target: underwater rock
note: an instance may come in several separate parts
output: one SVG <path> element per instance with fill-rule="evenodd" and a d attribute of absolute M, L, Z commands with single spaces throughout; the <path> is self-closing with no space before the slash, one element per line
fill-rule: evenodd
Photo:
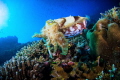
<path fill-rule="evenodd" d="M 2 57 L 4 58 L 0 58 L 0 65 L 1 65 L 7 60 L 11 59 L 11 57 L 15 55 L 17 51 L 19 51 L 22 47 L 26 45 L 27 43 L 26 44 L 18 43 L 18 38 L 15 36 L 9 36 L 5 37 L 1 37 L 0 40 L 0 57 Z"/>

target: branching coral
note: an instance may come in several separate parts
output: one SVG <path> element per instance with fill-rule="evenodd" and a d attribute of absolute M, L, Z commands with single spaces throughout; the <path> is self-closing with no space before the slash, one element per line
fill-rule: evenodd
<path fill-rule="evenodd" d="M 106 18 L 110 20 L 116 22 L 114 21 L 119 22 L 118 20 L 120 19 L 120 7 L 115 7 L 109 10 L 104 13 L 99 13 L 101 14 L 101 18 Z"/>
<path fill-rule="evenodd" d="M 36 34 L 32 37 L 42 37 L 46 39 L 46 43 L 49 53 L 49 54 L 52 59 L 52 55 L 51 51 L 50 46 L 51 43 L 54 47 L 54 54 L 56 51 L 58 46 L 60 46 L 62 50 L 62 54 L 61 52 L 62 55 L 66 55 L 68 51 L 68 40 L 65 38 L 68 37 L 75 36 L 83 32 L 81 31 L 86 28 L 86 22 L 87 18 L 85 17 L 75 16 L 71 16 L 69 17 L 59 19 L 51 20 L 46 21 L 46 24 L 44 28 L 42 29 L 42 33 L 40 34 Z"/>
<path fill-rule="evenodd" d="M 48 75 L 51 73 L 48 73 L 52 70 L 49 68 L 51 68 L 48 62 L 47 63 L 47 58 L 43 57 L 44 54 L 45 56 L 48 54 L 40 53 L 44 50 L 45 52 L 45 48 L 41 49 L 40 48 L 41 46 L 45 46 L 42 44 L 44 44 L 42 40 L 41 41 L 31 42 L 33 43 L 26 46 L 24 46 L 21 50 L 16 53 L 16 56 L 9 60 L 10 61 L 5 62 L 3 66 L 1 67 L 0 68 L 0 79 L 3 80 L 29 80 L 27 79 L 32 80 L 39 80 L 44 79 L 42 80 L 49 78 Z M 46 76 L 48 76 L 47 77 L 43 77 Z"/>
<path fill-rule="evenodd" d="M 41 72 L 45 69 L 43 68 L 45 68 L 43 64 L 39 63 L 38 64 L 36 60 L 29 60 L 26 55 L 25 57 L 21 56 L 23 57 L 15 58 L 14 57 L 3 65 L 5 66 L 3 67 L 1 67 L 0 71 L 0 75 L 1 77 L 2 75 L 1 80 L 24 80 L 28 79 L 33 80 L 34 79 L 38 80 L 42 79 L 43 75 Z"/>
<path fill-rule="evenodd" d="M 39 58 L 41 52 L 43 51 L 39 49 L 40 45 L 42 46 L 43 45 L 44 46 L 42 42 L 42 39 L 41 41 L 33 42 L 32 43 L 27 45 L 28 46 L 23 46 L 25 47 L 21 48 L 21 50 L 16 53 L 17 57 L 22 56 L 29 56 L 31 58 L 35 58 L 36 54 Z"/>

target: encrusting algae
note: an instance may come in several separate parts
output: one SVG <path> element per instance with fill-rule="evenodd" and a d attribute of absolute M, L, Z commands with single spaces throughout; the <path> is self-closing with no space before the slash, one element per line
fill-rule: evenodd
<path fill-rule="evenodd" d="M 79 33 L 82 33 L 82 30 L 86 28 L 86 18 L 84 17 L 76 16 L 78 17 L 72 16 L 53 20 L 49 20 L 47 21 L 45 26 L 42 30 L 42 34 L 35 34 L 34 37 L 42 37 L 43 39 L 33 42 L 27 46 L 23 47 L 21 50 L 16 53 L 16 56 L 12 57 L 9 61 L 5 62 L 3 66 L 0 67 L 0 80 L 89 80 L 119 80 L 120 78 L 120 58 L 119 60 L 120 54 L 119 44 L 120 40 L 119 35 L 120 28 L 119 30 L 120 24 L 120 8 L 116 7 L 115 7 L 110 10 L 104 14 L 102 14 L 102 18 L 94 25 L 92 29 L 88 30 L 87 35 L 87 39 L 86 39 Z"/>

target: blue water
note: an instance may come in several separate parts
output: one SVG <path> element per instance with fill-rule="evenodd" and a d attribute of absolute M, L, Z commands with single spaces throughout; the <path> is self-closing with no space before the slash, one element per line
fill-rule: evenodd
<path fill-rule="evenodd" d="M 17 36 L 18 38 L 18 42 L 23 43 L 34 40 L 31 36 L 36 32 L 39 33 L 41 29 L 44 25 L 46 20 L 51 19 L 56 19 L 58 18 L 70 16 L 70 15 L 75 16 L 84 16 L 89 15 L 91 17 L 91 21 L 95 22 L 99 17 L 100 19 L 100 15 L 101 11 L 103 13 L 109 9 L 113 8 L 115 6 L 119 6 L 119 0 L 0 0 L 7 6 L 8 10 L 8 19 L 6 23 L 7 25 L 1 29 L 0 33 L 0 37 L 13 36 Z"/>

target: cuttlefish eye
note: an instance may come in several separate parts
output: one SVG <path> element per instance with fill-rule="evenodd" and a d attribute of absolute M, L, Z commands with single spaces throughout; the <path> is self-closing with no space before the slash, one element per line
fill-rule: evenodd
<path fill-rule="evenodd" d="M 51 25 L 56 22 L 53 20 L 49 20 L 45 22 L 48 23 L 50 25 Z"/>

